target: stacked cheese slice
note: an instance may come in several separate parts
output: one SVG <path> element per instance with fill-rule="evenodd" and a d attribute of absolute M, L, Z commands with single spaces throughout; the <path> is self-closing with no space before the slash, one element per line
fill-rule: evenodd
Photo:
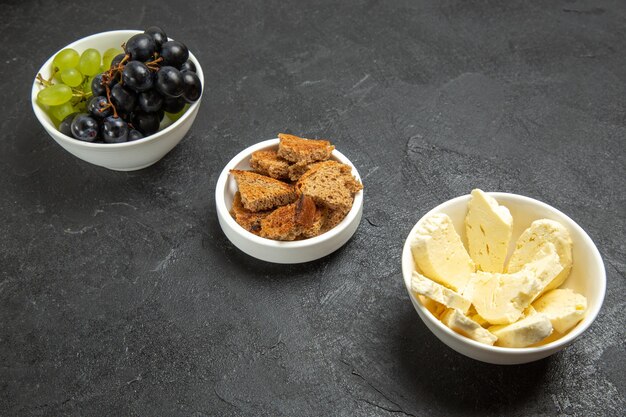
<path fill-rule="evenodd" d="M 519 238 L 507 264 L 509 243 L 512 237 L 513 219 L 508 209 L 479 189 L 472 191 L 465 223 L 467 245 L 466 249 L 449 216 L 442 214 L 435 214 L 421 220 L 412 239 L 411 248 L 416 267 L 412 277 L 412 289 L 431 313 L 454 331 L 481 343 L 506 347 L 525 347 L 556 339 L 568 331 L 582 319 L 586 310 L 586 298 L 570 289 L 558 289 L 568 276 L 572 263 L 572 241 L 566 228 L 557 222 L 545 219 L 534 221 Z"/>

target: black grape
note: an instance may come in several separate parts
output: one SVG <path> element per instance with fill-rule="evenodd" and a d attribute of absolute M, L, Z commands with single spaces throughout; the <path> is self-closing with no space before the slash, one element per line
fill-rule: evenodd
<path fill-rule="evenodd" d="M 93 117 L 102 119 L 111 115 L 112 113 L 112 109 L 109 105 L 107 98 L 103 96 L 95 96 L 90 99 L 87 105 L 87 110 Z"/>
<path fill-rule="evenodd" d="M 73 136 L 71 129 L 71 125 L 73 120 L 74 120 L 75 116 L 79 114 L 75 112 L 65 117 L 59 126 L 59 131 L 63 134 L 70 137 L 74 137 Z"/>
<path fill-rule="evenodd" d="M 187 61 L 181 65 L 180 71 L 188 71 L 197 72 L 195 64 L 190 60 Z"/>
<path fill-rule="evenodd" d="M 112 59 L 110 68 L 117 67 L 123 59 L 124 59 L 125 55 L 124 53 L 116 55 L 113 59 Z"/>
<path fill-rule="evenodd" d="M 132 141 L 140 139 L 144 137 L 142 133 L 135 129 L 130 129 L 128 133 L 127 141 Z"/>
<path fill-rule="evenodd" d="M 94 77 L 91 83 L 91 89 L 93 96 L 102 96 L 106 94 L 105 86 L 103 85 L 102 78 L 103 74 L 101 73 Z"/>
<path fill-rule="evenodd" d="M 129 88 L 135 91 L 140 92 L 145 91 L 151 88 L 153 84 L 153 75 L 146 65 L 138 61 L 129 61 L 124 67 L 122 74 L 123 83 Z"/>
<path fill-rule="evenodd" d="M 129 114 L 135 107 L 137 100 L 136 94 L 132 91 L 123 87 L 119 84 L 116 84 L 111 90 L 111 99 L 116 108 L 117 112 Z"/>
<path fill-rule="evenodd" d="M 79 140 L 88 142 L 92 142 L 97 139 L 99 127 L 97 121 L 87 113 L 81 113 L 76 115 L 71 123 L 71 132 L 73 137 Z"/>
<path fill-rule="evenodd" d="M 155 112 L 161 109 L 164 100 L 162 95 L 155 90 L 151 88 L 150 90 L 140 93 L 138 97 L 138 104 L 141 110 L 145 112 Z"/>
<path fill-rule="evenodd" d="M 170 113 L 174 114 L 180 112 L 184 107 L 186 103 L 185 99 L 182 97 L 178 97 L 176 98 L 165 98 L 164 100 L 163 107 L 162 107 L 164 111 Z"/>
<path fill-rule="evenodd" d="M 178 69 L 188 60 L 189 54 L 188 50 L 186 46 L 180 42 L 176 41 L 168 41 L 163 44 L 161 50 L 161 56 L 164 60 L 162 65 L 168 66 L 172 66 Z"/>
<path fill-rule="evenodd" d="M 161 28 L 156 26 L 153 26 L 146 29 L 144 33 L 150 35 L 153 39 L 158 49 L 160 50 L 163 44 L 164 43 L 168 41 L 168 38 L 165 32 Z"/>
<path fill-rule="evenodd" d="M 167 97 L 178 97 L 182 95 L 184 91 L 184 86 L 182 74 L 176 68 L 169 66 L 163 66 L 157 73 L 155 87 L 158 92 Z"/>
<path fill-rule="evenodd" d="M 202 90 L 202 85 L 200 80 L 196 73 L 188 71 L 185 71 L 181 73 L 183 77 L 184 91 L 183 96 L 187 102 L 191 103 L 196 101 L 200 98 Z"/>
<path fill-rule="evenodd" d="M 126 53 L 130 54 L 131 60 L 142 61 L 146 61 L 153 56 L 156 51 L 156 43 L 154 39 L 148 34 L 143 33 L 141 34 L 137 34 L 133 36 L 126 42 L 125 49 Z"/>
<path fill-rule="evenodd" d="M 160 122 L 159 114 L 155 112 L 153 113 L 148 113 L 141 111 L 137 111 L 132 114 L 131 118 L 131 122 L 134 128 L 142 133 L 147 136 L 157 132 L 159 128 Z"/>
<path fill-rule="evenodd" d="M 111 116 L 110 116 L 105 119 L 104 120 L 102 128 L 102 137 L 105 142 L 110 143 L 119 143 L 127 141 L 128 135 L 129 130 L 128 125 L 122 118 Z"/>

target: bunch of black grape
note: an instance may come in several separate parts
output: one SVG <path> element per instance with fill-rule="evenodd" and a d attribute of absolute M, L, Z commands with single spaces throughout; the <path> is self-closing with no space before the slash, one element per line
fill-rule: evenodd
<path fill-rule="evenodd" d="M 62 132 L 77 139 L 90 142 L 119 143 L 136 140 L 157 132 L 165 113 L 174 114 L 181 112 L 186 104 L 197 101 L 201 94 L 202 86 L 194 64 L 188 60 L 189 54 L 187 47 L 179 41 L 169 41 L 164 31 L 157 27 L 151 27 L 143 33 L 132 36 L 123 46 L 125 52 L 114 57 L 108 70 L 94 77 L 91 86 L 93 97 L 89 100 L 86 113 L 80 113 L 68 116 L 61 124 L 59 128 Z"/>

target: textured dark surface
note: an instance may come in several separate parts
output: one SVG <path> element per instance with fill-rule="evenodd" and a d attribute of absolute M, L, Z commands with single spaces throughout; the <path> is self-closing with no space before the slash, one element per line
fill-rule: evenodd
<path fill-rule="evenodd" d="M 623 415 L 626 404 L 625 304 L 626 156 L 626 4 L 616 1 L 515 2 L 319 1 L 304 2 L 274 1 L 158 1 L 151 5 L 122 1 L 64 3 L 8 0 L 2 2 L 0 82 L 0 170 L 0 415 L 133 415 L 205 416 L 219 415 L 510 415 Z M 571 216 L 590 234 L 605 259 L 608 282 L 605 304 L 596 322 L 575 344 L 545 360 L 523 366 L 491 366 L 463 357 L 439 342 L 424 326 L 410 304 L 399 269 L 401 248 L 410 227 L 431 207 L 476 188 L 522 194 L 543 200 Z M 197 120 L 185 140 L 155 166 L 137 172 L 119 173 L 90 165 L 72 157 L 47 136 L 30 109 L 29 94 L 35 72 L 53 51 L 80 37 L 105 30 L 144 27 L 160 24 L 170 36 L 185 42 L 203 64 L 207 88 Z M 217 224 L 213 193 L 217 177 L 225 163 L 241 149 L 282 131 L 331 139 L 356 165 L 364 179 L 366 200 L 363 220 L 353 239 L 339 251 L 316 262 L 294 266 L 267 265 L 242 254 L 227 241 Z"/>

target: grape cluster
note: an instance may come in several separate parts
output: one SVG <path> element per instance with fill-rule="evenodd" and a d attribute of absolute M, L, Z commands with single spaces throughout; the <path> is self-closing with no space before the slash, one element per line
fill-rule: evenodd
<path fill-rule="evenodd" d="M 187 47 L 178 41 L 169 41 L 164 31 L 157 27 L 150 27 L 143 33 L 132 36 L 123 46 L 124 52 L 112 48 L 105 52 L 103 66 L 99 52 L 94 49 L 88 49 L 81 55 L 69 48 L 58 53 L 53 62 L 55 83 L 38 75 L 38 79 L 45 87 L 38 93 L 38 100 L 57 123 L 60 131 L 70 137 L 89 142 L 120 143 L 139 139 L 157 132 L 166 113 L 170 120 L 177 120 L 187 108 L 187 104 L 198 100 L 203 89 L 193 62 L 188 60 L 189 54 Z"/>

